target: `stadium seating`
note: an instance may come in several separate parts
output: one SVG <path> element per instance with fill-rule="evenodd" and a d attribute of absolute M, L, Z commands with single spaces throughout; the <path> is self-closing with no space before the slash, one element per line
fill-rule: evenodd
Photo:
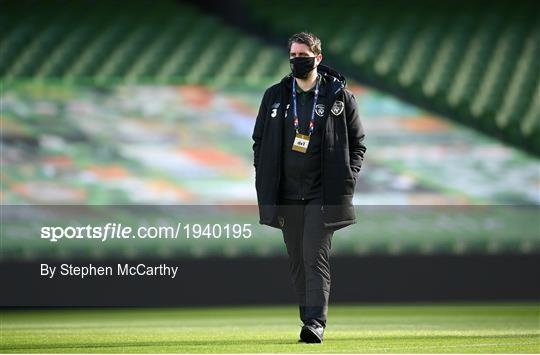
<path fill-rule="evenodd" d="M 283 53 L 276 49 L 263 46 L 261 42 L 225 24 L 217 18 L 203 13 L 191 6 L 170 1 L 155 2 L 142 0 L 125 2 L 109 1 L 78 1 L 54 0 L 45 2 L 23 1 L 3 1 L 2 30 L 0 37 L 0 51 L 10 55 L 2 55 L 0 61 L 0 76 L 7 81 L 26 79 L 84 81 L 105 83 L 126 82 L 193 83 L 261 82 L 267 83 L 281 76 L 288 67 L 286 61 L 281 65 L 253 69 L 247 59 L 259 56 L 265 63 L 271 63 Z"/>
<path fill-rule="evenodd" d="M 538 94 L 540 90 L 540 24 L 539 19 L 540 7 L 536 1 L 509 2 L 505 1 L 428 1 L 422 0 L 406 1 L 359 1 L 315 2 L 312 6 L 302 8 L 302 15 L 282 16 L 292 9 L 290 2 L 284 0 L 270 1 L 244 1 L 253 20 L 261 26 L 267 27 L 284 40 L 292 33 L 308 29 L 321 37 L 327 57 L 349 67 L 356 78 L 394 92 L 436 111 L 540 155 L 540 113 Z"/>
<path fill-rule="evenodd" d="M 284 0 L 271 1 L 245 1 L 248 20 L 258 24 L 283 41 L 293 32 L 310 29 L 323 39 L 325 54 L 349 67 L 355 77 L 399 94 L 464 123 L 535 153 L 540 154 L 540 114 L 538 94 L 540 90 L 540 6 L 534 0 L 510 3 L 506 1 L 437 1 L 415 0 L 404 3 L 400 1 L 350 1 L 319 2 L 291 16 L 282 16 L 290 10 L 290 3 Z M 287 63 L 282 60 L 280 65 L 264 65 L 278 62 L 282 52 L 235 28 L 226 25 L 219 19 L 181 2 L 140 0 L 127 2 L 54 0 L 45 2 L 4 0 L 2 4 L 0 43 L 0 52 L 9 54 L 0 56 L 0 74 L 4 80 L 39 79 L 102 82 L 204 83 L 223 84 L 232 82 L 269 83 L 279 78 L 287 69 Z M 258 65 L 254 67 L 248 58 L 256 58 Z"/>
<path fill-rule="evenodd" d="M 285 52 L 188 4 L 172 1 L 71 1 L 67 0 L 27 1 L 0 0 L 0 75 L 7 84 L 3 89 L 2 135 L 5 155 L 1 201 L 14 204 L 55 203 L 102 205 L 110 204 L 220 202 L 253 203 L 251 137 L 252 124 L 264 87 L 289 71 Z M 291 19 L 280 15 L 288 11 L 285 0 L 247 2 L 253 17 L 283 44 L 292 32 L 309 28 L 323 38 L 325 55 L 342 62 L 345 75 L 360 78 L 450 113 L 452 117 L 539 153 L 540 149 L 540 29 L 531 5 L 524 1 L 520 7 L 501 3 L 458 3 L 410 1 L 406 10 L 389 1 L 334 2 L 331 6 L 313 6 Z M 536 202 L 537 160 L 486 143 L 477 135 L 469 135 L 405 105 L 354 85 L 371 146 L 370 167 L 362 177 L 362 203 L 382 204 L 527 204 Z M 540 247 L 538 238 L 534 239 L 535 209 L 502 210 L 496 219 L 522 228 L 484 233 L 483 226 L 490 229 L 494 222 L 487 213 L 472 227 L 469 212 L 432 214 L 419 209 L 383 213 L 374 208 L 358 211 L 363 235 L 359 238 L 354 229 L 343 231 L 341 243 L 334 248 L 337 255 L 466 253 L 537 252 Z M 115 244 L 105 250 L 90 244 L 61 249 L 29 241 L 35 227 L 22 218 L 3 240 L 5 258 L 34 260 L 43 255 L 53 258 L 91 254 L 103 258 L 121 253 L 126 257 L 156 255 L 165 258 L 177 255 L 201 257 L 211 255 L 281 255 L 285 250 L 272 232 L 257 225 L 252 243 L 227 244 L 214 241 L 177 243 L 175 248 L 144 242 L 128 249 L 117 248 Z M 507 171 L 507 163 L 518 162 L 518 173 L 492 181 L 493 172 Z M 210 148 L 197 147 L 197 138 L 204 136 L 214 143 Z M 236 84 L 256 85 L 257 90 L 230 90 Z M 255 222 L 254 208 L 241 222 Z M 420 153 L 431 149 L 432 159 L 419 159 Z M 493 151 L 489 164 L 484 164 L 486 151 Z M 450 141 L 459 142 L 453 148 L 446 145 Z M 464 159 L 461 150 L 471 153 Z M 226 87 L 213 91 L 213 85 Z M 205 123 L 194 127 L 195 120 Z"/>

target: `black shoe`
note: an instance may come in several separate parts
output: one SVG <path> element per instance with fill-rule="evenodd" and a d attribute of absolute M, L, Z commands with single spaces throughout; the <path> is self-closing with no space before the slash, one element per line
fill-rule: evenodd
<path fill-rule="evenodd" d="M 300 341 L 307 343 L 322 343 L 323 339 L 324 327 L 314 321 L 313 323 L 306 324 L 302 327 L 300 335 Z"/>

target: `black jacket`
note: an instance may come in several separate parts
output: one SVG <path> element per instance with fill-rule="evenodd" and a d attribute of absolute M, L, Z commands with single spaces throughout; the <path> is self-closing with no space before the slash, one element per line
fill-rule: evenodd
<path fill-rule="evenodd" d="M 357 176 L 361 168 L 366 148 L 363 143 L 364 133 L 358 113 L 357 104 L 353 94 L 346 87 L 346 81 L 344 77 L 332 69 L 320 64 L 317 71 L 324 76 L 325 85 L 320 88 L 320 96 L 324 96 L 325 111 L 321 120 L 323 128 L 321 134 L 321 193 L 323 218 L 325 226 L 336 230 L 356 222 L 354 208 L 352 202 Z M 278 83 L 272 86 L 265 91 L 256 120 L 252 137 L 254 141 L 253 147 L 256 176 L 255 181 L 261 223 L 281 229 L 278 216 L 279 212 L 278 208 L 282 165 L 283 127 L 285 119 L 285 112 L 289 109 L 288 115 L 292 114 L 290 109 L 292 77 L 290 73 Z"/>

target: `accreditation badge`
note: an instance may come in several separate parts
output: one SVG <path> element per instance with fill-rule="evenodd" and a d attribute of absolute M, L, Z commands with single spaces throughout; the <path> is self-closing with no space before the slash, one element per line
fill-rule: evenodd
<path fill-rule="evenodd" d="M 293 151 L 297 151 L 302 153 L 306 153 L 308 147 L 310 136 L 297 133 L 296 133 L 292 148 Z"/>

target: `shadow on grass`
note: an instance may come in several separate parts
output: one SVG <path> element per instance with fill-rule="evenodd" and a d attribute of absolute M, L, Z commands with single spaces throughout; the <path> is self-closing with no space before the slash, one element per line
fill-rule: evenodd
<path fill-rule="evenodd" d="M 138 342 L 134 341 L 128 342 L 91 343 L 73 344 L 27 344 L 23 346 L 4 346 L 0 347 L 0 351 L 27 350 L 33 350 L 68 349 L 74 349 L 79 348 L 83 349 L 90 348 L 111 348 L 134 347 L 169 347 L 176 346 L 180 347 L 199 346 L 203 346 L 207 347 L 216 346 L 247 345 L 251 344 L 256 345 L 288 345 L 299 344 L 296 338 L 288 341 L 269 339 L 261 339 L 243 340 L 227 340 L 183 341 L 153 341 Z"/>

